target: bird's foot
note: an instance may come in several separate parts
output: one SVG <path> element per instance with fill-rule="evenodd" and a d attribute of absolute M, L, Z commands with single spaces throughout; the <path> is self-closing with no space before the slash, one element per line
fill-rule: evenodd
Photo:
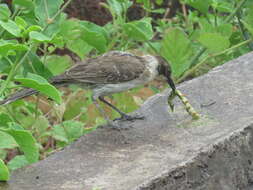
<path fill-rule="evenodd" d="M 141 115 L 132 115 L 122 114 L 120 118 L 117 118 L 112 121 L 116 121 L 119 120 L 122 121 L 130 121 L 139 120 L 143 120 L 145 117 Z"/>

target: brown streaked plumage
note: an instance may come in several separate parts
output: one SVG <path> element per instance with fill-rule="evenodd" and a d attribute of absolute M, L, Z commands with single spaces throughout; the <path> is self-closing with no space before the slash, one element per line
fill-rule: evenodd
<path fill-rule="evenodd" d="M 144 117 L 134 116 L 130 116 L 122 112 L 117 108 L 105 100 L 104 96 L 123 91 L 145 84 L 153 80 L 156 76 L 161 75 L 165 76 L 174 93 L 176 88 L 172 79 L 171 78 L 171 70 L 166 60 L 161 57 L 149 55 L 137 56 L 130 53 L 118 51 L 112 51 L 103 55 L 93 58 L 88 59 L 85 61 L 76 64 L 64 73 L 60 75 L 53 77 L 50 81 L 53 85 L 57 86 L 69 84 L 77 84 L 84 88 L 92 89 L 93 93 L 92 98 L 96 106 L 109 123 L 112 123 L 107 116 L 104 110 L 99 105 L 97 101 L 98 99 L 106 104 L 115 110 L 121 115 L 121 119 L 129 120 L 140 119 Z M 8 98 L 0 102 L 0 104 L 7 104 L 30 95 L 38 93 L 37 91 L 32 89 L 24 89 L 12 95 Z"/>

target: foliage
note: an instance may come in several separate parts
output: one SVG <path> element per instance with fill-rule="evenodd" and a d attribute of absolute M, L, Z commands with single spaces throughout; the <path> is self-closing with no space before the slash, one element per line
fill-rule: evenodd
<path fill-rule="evenodd" d="M 133 2 L 129 0 L 110 0 L 100 4 L 110 11 L 113 20 L 104 26 L 99 26 L 93 23 L 67 17 L 63 10 L 72 1 L 54 0 L 13 0 L 11 9 L 4 3 L 0 3 L 0 76 L 7 76 L 7 80 L 0 80 L 0 100 L 6 97 L 19 87 L 31 87 L 53 100 L 52 102 L 40 97 L 27 100 L 19 100 L 9 105 L 0 107 L 0 180 L 9 180 L 9 170 L 13 170 L 35 162 L 56 150 L 65 146 L 84 134 L 93 130 L 104 121 L 95 110 L 90 97 L 91 92 L 79 90 L 76 86 L 71 86 L 72 93 L 65 89 L 64 92 L 69 96 L 64 96 L 62 101 L 60 92 L 47 81 L 53 76 L 61 73 L 73 64 L 70 55 L 74 55 L 75 59 L 83 60 L 88 57 L 96 56 L 111 50 L 133 51 L 137 49 L 149 53 L 159 53 L 169 61 L 172 67 L 174 76 L 179 82 L 190 76 L 194 76 L 199 71 L 221 64 L 242 54 L 252 50 L 253 20 L 252 8 L 253 2 L 248 0 L 181 0 L 182 10 L 173 18 L 167 20 L 166 15 L 167 10 L 156 7 L 162 4 L 163 0 L 137 0 L 146 12 L 145 17 L 139 20 L 127 21 L 127 11 Z M 112 102 L 125 112 L 133 111 L 142 103 L 144 99 L 163 88 L 158 88 L 151 84 L 150 89 L 141 87 L 127 92 L 113 95 Z M 9 162 L 7 158 L 10 150 L 14 150 L 18 153 Z M 71 52 L 63 57 L 56 53 L 60 50 Z M 152 14 L 162 14 L 162 18 L 154 20 Z M 117 113 L 107 110 L 111 117 L 118 117 Z"/>

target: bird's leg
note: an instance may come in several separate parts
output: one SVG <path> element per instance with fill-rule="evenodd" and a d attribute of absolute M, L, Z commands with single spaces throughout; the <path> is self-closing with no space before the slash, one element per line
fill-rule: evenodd
<path fill-rule="evenodd" d="M 110 103 L 105 100 L 103 96 L 102 98 L 100 95 L 99 100 L 101 101 L 113 109 L 121 115 L 121 117 L 119 118 L 114 119 L 117 120 L 123 120 L 132 121 L 138 119 L 144 119 L 144 117 L 142 116 L 137 116 L 139 115 L 132 116 L 128 115 L 120 110 L 116 107 Z"/>
<path fill-rule="evenodd" d="M 92 95 L 92 100 L 98 110 L 102 116 L 106 119 L 107 123 L 113 127 L 118 128 L 118 126 L 115 126 L 113 122 L 114 121 L 111 121 L 105 112 L 101 107 L 97 101 L 96 98 L 95 99 Z"/>

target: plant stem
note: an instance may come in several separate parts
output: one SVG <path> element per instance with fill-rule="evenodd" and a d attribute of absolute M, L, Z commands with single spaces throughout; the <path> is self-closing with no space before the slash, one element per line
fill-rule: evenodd
<path fill-rule="evenodd" d="M 253 41 L 252 39 L 251 39 L 244 41 L 236 45 L 221 52 L 215 54 L 209 55 L 207 56 L 203 59 L 197 64 L 193 67 L 184 73 L 184 75 L 177 80 L 176 83 L 179 83 L 183 81 L 190 75 L 194 73 L 198 68 L 199 67 L 203 64 L 204 64 L 206 60 L 210 58 L 219 56 L 226 53 L 239 47 L 249 43 Z"/>

